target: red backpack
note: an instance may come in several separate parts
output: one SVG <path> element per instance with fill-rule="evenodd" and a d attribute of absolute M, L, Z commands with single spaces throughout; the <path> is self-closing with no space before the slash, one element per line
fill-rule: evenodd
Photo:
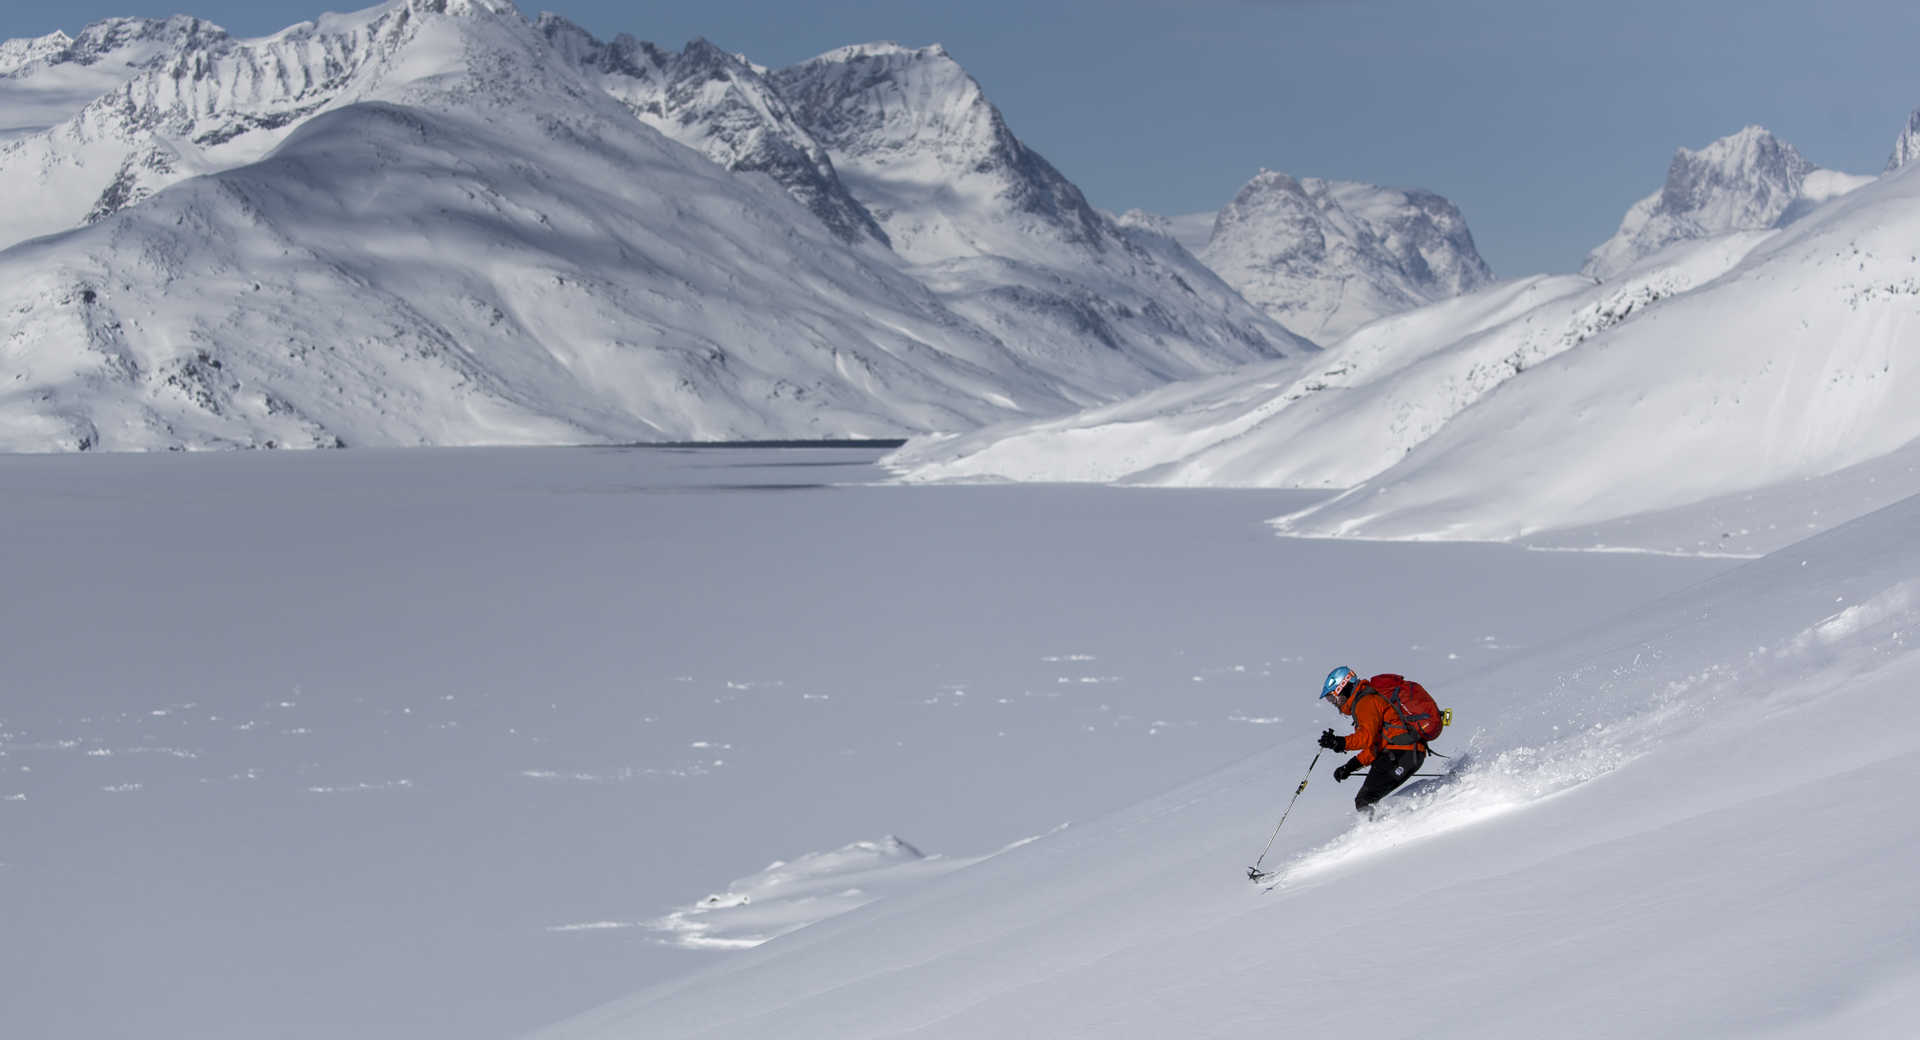
<path fill-rule="evenodd" d="M 1371 677 L 1367 682 L 1373 689 L 1385 696 L 1401 720 L 1417 734 L 1423 742 L 1435 740 L 1441 735 L 1445 720 L 1442 711 L 1428 692 L 1418 683 L 1397 674 L 1387 673 Z"/>

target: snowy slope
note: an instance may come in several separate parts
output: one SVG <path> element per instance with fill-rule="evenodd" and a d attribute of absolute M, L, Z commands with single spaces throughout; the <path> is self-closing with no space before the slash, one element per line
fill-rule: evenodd
<path fill-rule="evenodd" d="M 1478 288 L 1493 278 L 1478 254 L 1463 217 L 1451 202 L 1432 193 L 1313 178 L 1298 180 L 1281 172 L 1261 171 L 1217 215 L 1206 243 L 1196 254 L 1250 300 L 1297 333 L 1328 345 L 1371 320 Z"/>
<path fill-rule="evenodd" d="M 1116 480 L 1165 485 L 1350 487 L 1389 468 L 1467 409 L 1533 367 L 1631 316 L 1649 303 L 1712 280 L 1737 261 L 1755 236 L 1686 245 L 1630 275 L 1600 286 L 1574 276 L 1542 276 L 1503 283 L 1375 322 L 1303 365 L 1272 365 L 1179 385 L 1075 416 L 994 427 L 959 436 L 915 440 L 887 461 L 908 479 Z"/>
<path fill-rule="evenodd" d="M 1673 243 L 1737 231 L 1763 230 L 1787 224 L 1820 203 L 1845 193 L 1873 179 L 1820 169 L 1791 146 L 1760 126 L 1750 126 L 1701 149 L 1678 148 L 1662 188 L 1631 206 L 1614 236 L 1591 252 L 1581 271 L 1595 278 L 1609 278 Z"/>
<path fill-rule="evenodd" d="M 1451 422 L 1401 461 L 1335 502 L 1283 522 L 1284 530 L 1312 534 L 1349 533 L 1383 537 L 1502 538 L 1680 506 L 1831 473 L 1886 455 L 1920 437 L 1920 373 L 1912 348 L 1920 339 L 1920 266 L 1909 244 L 1920 230 L 1920 179 L 1905 169 L 1857 190 L 1764 241 L 1726 275 L 1694 291 L 1656 302 Z"/>
<path fill-rule="evenodd" d="M 518 442 L 880 435 L 904 428 L 964 425 L 1013 409 L 1064 407 L 1036 381 L 1019 382 L 1017 360 L 946 312 L 910 279 L 837 252 L 827 230 L 795 235 L 790 202 L 716 176 L 712 166 L 630 122 L 540 112 L 523 122 L 502 111 L 488 124 L 367 102 L 309 122 L 267 161 L 184 184 L 93 227 L 0 253 L 0 306 L 12 315 L 17 378 L 0 396 L 0 442 L 16 448 Z"/>
<path fill-rule="evenodd" d="M 924 884 L 987 858 L 929 856 L 895 836 L 879 840 L 856 842 L 832 851 L 805 854 L 790 861 L 776 861 L 752 876 L 736 880 L 725 890 L 647 922 L 589 922 L 555 927 L 555 931 L 602 930 L 639 926 L 660 934 L 666 943 L 690 950 L 749 949 L 783 935 Z"/>
<path fill-rule="evenodd" d="M 1100 487 L 905 487 L 882 485 L 868 449 L 588 448 L 0 456 L 0 524 L 8 533 L 7 696 L 0 708 L 0 914 L 19 941 L 0 944 L 0 997 L 10 1038 L 191 1037 L 209 1040 L 469 1040 L 520 1033 L 729 956 L 660 941 L 746 940 L 915 880 L 1023 837 L 1067 831 L 1324 724 L 1302 694 L 1334 659 L 1383 658 L 1439 684 L 1729 567 L 1726 562 L 1525 552 L 1507 546 L 1352 543 L 1267 538 L 1259 523 L 1303 492 L 1162 493 Z M 1313 599 L 1295 593 L 1378 575 L 1393 598 Z M 683 915 L 670 933 L 646 926 L 715 895 L 750 903 Z M 844 845 L 896 832 L 930 855 Z M 1277 812 L 1269 790 L 1249 826 L 1256 849 Z M 1339 792 L 1316 778 L 1302 812 Z"/>
<path fill-rule="evenodd" d="M 1920 775 L 1905 728 L 1848 726 L 1864 696 L 1920 681 L 1912 630 L 1920 620 L 1920 500 L 1910 500 L 1437 693 L 1455 711 L 1453 778 L 1419 783 L 1391 799 L 1384 819 L 1360 824 L 1323 767 L 1265 861 L 1281 878 L 1269 893 L 1243 879 L 1309 756 L 1316 717 L 1276 732 L 1280 747 L 1166 795 L 1013 851 L 915 891 L 813 927 L 539 1033 L 550 1040 L 781 1037 L 1224 1037 L 1350 1031 L 1358 993 L 1393 978 L 1393 999 L 1372 1009 L 1385 1023 L 1416 1019 L 1422 1037 L 1536 1037 L 1545 1019 L 1576 1036 L 1904 1036 L 1903 1008 L 1920 989 L 1920 908 L 1905 893 L 1920 842 L 1920 817 L 1906 810 L 1907 791 Z"/>
<path fill-rule="evenodd" d="M 0 174 L 45 204 L 10 208 L 16 235 L 93 224 L 0 252 L 0 314 L 21 366 L 0 401 L 0 444 L 12 450 L 884 436 L 1059 412 L 1306 347 L 1168 243 L 1099 223 L 1100 249 L 1055 255 L 1050 267 L 980 255 L 966 276 L 904 262 L 758 68 L 699 43 L 676 57 L 627 39 L 605 46 L 555 18 L 533 26 L 503 0 L 396 0 L 353 15 L 330 15 L 261 40 L 197 39 L 63 124 L 0 149 Z M 987 200 L 975 215 L 991 225 L 1012 202 Z"/>

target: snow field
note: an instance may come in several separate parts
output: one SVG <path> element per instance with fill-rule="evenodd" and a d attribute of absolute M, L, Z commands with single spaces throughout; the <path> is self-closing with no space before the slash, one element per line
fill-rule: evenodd
<path fill-rule="evenodd" d="M 1049 846 L 1070 850 L 1100 816 L 1279 744 L 1290 776 L 1253 786 L 1217 862 L 1234 885 L 1308 756 L 1292 746 L 1330 722 L 1309 700 L 1331 662 L 1388 662 L 1448 691 L 1459 677 L 1640 599 L 1726 569 L 1726 562 L 1542 554 L 1484 546 L 1345 545 L 1273 539 L 1259 521 L 1301 499 L 1293 493 L 1022 487 L 878 487 L 872 450 L 527 449 L 0 457 L 6 573 L 34 594 L 0 600 L 10 655 L 0 694 L 1 911 L 27 941 L 0 946 L 0 998 L 22 1036 L 467 1037 L 516 1034 L 654 982 L 766 952 Z M 776 870 L 891 833 L 929 854 L 922 861 L 849 858 L 805 878 Z M 754 939 L 883 897 L 750 950 L 685 949 L 678 938 Z M 705 931 L 656 931 L 674 913 L 744 893 L 747 903 L 682 917 Z M 1389 580 L 1393 596 L 1315 597 L 1305 590 Z M 923 885 L 924 876 L 1042 834 L 1047 837 Z M 1321 778 L 1304 801 L 1337 811 L 1345 793 Z M 1488 716 L 1455 696 L 1473 726 Z"/>

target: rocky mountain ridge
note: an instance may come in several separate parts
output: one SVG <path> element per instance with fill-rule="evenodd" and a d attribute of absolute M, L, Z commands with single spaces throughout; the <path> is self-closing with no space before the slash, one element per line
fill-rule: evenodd
<path fill-rule="evenodd" d="M 847 242 L 871 239 L 889 245 L 887 237 L 869 212 L 847 192 L 826 150 L 797 122 L 787 102 L 767 80 L 765 70 L 700 38 L 676 54 L 623 33 L 607 44 L 560 16 L 544 12 L 536 23 L 543 34 L 606 91 L 627 105 L 642 121 L 732 171 L 764 174 L 804 205 Z"/>

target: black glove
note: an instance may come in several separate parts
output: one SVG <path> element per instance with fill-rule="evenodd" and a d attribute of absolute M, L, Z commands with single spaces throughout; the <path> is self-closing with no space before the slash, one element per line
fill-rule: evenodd
<path fill-rule="evenodd" d="M 1337 734 L 1330 728 L 1325 730 L 1319 739 L 1318 743 L 1321 748 L 1337 751 L 1345 750 L 1346 744 L 1345 739 L 1336 735 Z"/>
<path fill-rule="evenodd" d="M 1333 775 L 1336 782 L 1343 782 L 1359 768 L 1360 764 L 1356 758 L 1334 769 Z"/>

